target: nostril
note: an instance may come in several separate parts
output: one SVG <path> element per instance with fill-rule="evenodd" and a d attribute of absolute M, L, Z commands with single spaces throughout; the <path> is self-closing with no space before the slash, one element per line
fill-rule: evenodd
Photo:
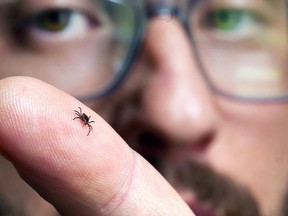
<path fill-rule="evenodd" d="M 159 157 L 176 152 L 184 152 L 182 151 L 193 153 L 200 154 L 205 152 L 209 148 L 215 137 L 215 133 L 208 133 L 201 137 L 195 140 L 187 140 L 183 141 L 171 139 L 165 139 L 165 137 L 155 133 L 147 131 L 138 134 L 137 139 L 137 144 L 138 142 L 137 148 L 136 150 L 146 155 L 156 155 Z"/>
<path fill-rule="evenodd" d="M 163 169 L 162 166 L 162 162 L 161 162 L 165 156 L 167 152 L 167 147 L 164 141 L 160 137 L 155 134 L 154 133 L 145 131 L 138 134 L 138 143 L 136 151 L 140 153 L 152 166 L 159 170 L 159 171 Z"/>
<path fill-rule="evenodd" d="M 141 132 L 143 133 L 139 134 L 138 139 L 139 143 L 142 144 L 149 145 L 147 146 L 153 147 L 154 143 L 157 143 L 157 138 L 153 135 L 151 133 L 145 132 Z"/>
<path fill-rule="evenodd" d="M 198 152 L 202 152 L 206 150 L 207 150 L 207 149 L 213 141 L 214 137 L 214 134 L 212 133 L 208 133 L 210 134 L 207 134 L 200 139 L 198 141 L 193 147 L 194 151 Z"/>
<path fill-rule="evenodd" d="M 155 167 L 161 168 L 161 165 L 163 165 L 163 161 L 172 160 L 175 162 L 180 161 L 187 157 L 195 157 L 200 156 L 207 151 L 214 138 L 213 134 L 208 134 L 200 139 L 196 140 L 192 140 L 191 142 L 184 142 L 171 139 L 165 139 L 165 137 L 152 132 L 146 132 L 148 131 L 138 134 L 138 144 L 135 150 L 138 152 Z"/>
<path fill-rule="evenodd" d="M 150 132 L 146 132 L 148 131 L 144 132 L 143 132 L 138 135 L 138 142 L 141 147 L 143 147 L 155 150 L 159 150 L 161 149 L 162 151 L 166 149 L 167 147 L 163 139 L 162 139 L 158 136 Z"/>

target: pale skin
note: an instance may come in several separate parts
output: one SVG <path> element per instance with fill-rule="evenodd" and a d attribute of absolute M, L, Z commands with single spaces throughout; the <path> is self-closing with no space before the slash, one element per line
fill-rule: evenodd
<path fill-rule="evenodd" d="M 198 71 L 186 34 L 176 19 L 171 21 L 158 17 L 151 21 L 145 40 L 143 51 L 137 63 L 133 74 L 121 89 L 107 100 L 96 102 L 94 111 L 71 96 L 53 87 L 35 79 L 20 77 L 7 78 L 0 81 L 0 153 L 11 162 L 24 180 L 63 215 L 171 215 L 194 215 L 187 204 L 194 195 L 181 185 L 169 183 L 142 157 L 130 148 L 122 138 L 126 140 L 149 127 L 162 134 L 170 142 L 165 143 L 166 154 L 158 153 L 166 163 L 173 167 L 191 157 L 198 162 L 206 165 L 216 172 L 226 176 L 236 183 L 248 188 L 257 201 L 263 216 L 280 215 L 284 198 L 287 191 L 288 171 L 287 167 L 288 161 L 288 103 L 257 104 L 234 101 L 215 95 L 208 87 Z M 71 120 L 75 117 L 73 111 L 79 107 L 95 121 L 90 135 L 86 136 L 86 131 L 79 122 Z M 40 199 L 39 204 L 33 211 L 42 215 L 52 215 L 55 210 Z M 12 168 L 0 170 L 0 175 L 10 181 L 17 181 Z M 117 126 L 106 124 L 114 121 L 113 117 L 120 109 L 124 114 L 114 118 L 121 121 Z M 135 106 L 132 102 L 133 92 L 141 93 L 140 102 Z M 143 85 L 137 85 L 138 79 L 145 72 L 148 78 Z M 28 200 L 39 200 L 38 195 L 27 191 Z M 137 131 L 125 132 L 136 121 Z M 154 40 L 161 33 L 161 43 Z M 7 167 L 7 163 L 3 161 L 0 166 Z M 20 182 L 20 190 L 26 191 Z"/>

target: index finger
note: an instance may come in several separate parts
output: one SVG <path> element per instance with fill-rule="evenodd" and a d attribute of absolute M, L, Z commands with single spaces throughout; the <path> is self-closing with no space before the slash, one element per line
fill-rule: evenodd
<path fill-rule="evenodd" d="M 189 208 L 180 197 L 158 172 L 140 156 L 130 148 L 106 122 L 101 117 L 72 97 L 60 91 L 53 87 L 32 78 L 16 77 L 0 80 L 0 150 L 13 164 L 24 180 L 29 184 L 43 197 L 54 206 L 63 215 L 147 215 L 193 215 Z M 81 106 L 84 113 L 92 116 L 93 124 L 93 131 L 87 136 L 88 129 L 81 118 L 73 121 L 75 115 L 74 110 Z"/>

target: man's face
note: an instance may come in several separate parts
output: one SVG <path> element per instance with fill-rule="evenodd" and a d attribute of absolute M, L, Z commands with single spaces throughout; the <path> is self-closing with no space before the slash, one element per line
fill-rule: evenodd
<path fill-rule="evenodd" d="M 122 86 L 110 95 L 102 99 L 87 103 L 105 118 L 129 145 L 145 157 L 151 164 L 155 166 L 180 194 L 197 215 L 201 216 L 226 215 L 237 215 L 241 216 L 258 215 L 268 216 L 273 215 L 281 216 L 287 214 L 288 178 L 288 103 L 258 103 L 233 100 L 216 94 L 208 86 L 197 65 L 188 36 L 176 18 L 165 16 L 161 16 L 150 20 L 141 53 L 133 67 L 131 74 Z M 44 74 L 48 74 L 52 71 L 60 71 L 65 74 L 72 70 L 74 74 L 81 74 L 81 72 L 94 67 L 96 55 L 90 45 L 89 36 L 85 41 L 78 38 L 73 44 L 61 42 L 61 52 L 53 53 L 53 44 L 55 49 L 59 47 L 58 43 L 52 41 L 51 35 L 41 35 L 41 32 L 30 31 L 34 42 L 25 44 L 17 42 L 2 26 L 0 41 L 0 57 L 3 61 L 0 72 L 5 78 L 10 71 L 14 73 L 21 70 L 18 74 L 28 74 L 32 65 L 42 70 Z M 36 195 L 28 190 L 17 178 L 10 167 L 2 160 L 0 173 L 11 182 L 16 181 L 19 186 L 18 190 L 32 199 L 38 199 Z M 8 202 L 7 206 L 15 205 L 22 200 L 13 201 L 13 188 L 1 188 L 0 198 Z M 42 7 L 57 5 L 60 1 L 52 1 L 48 3 L 44 0 L 36 2 L 31 0 L 22 5 Z M 231 59 L 223 59 L 219 65 L 225 70 Z M 50 207 L 43 204 L 39 208 L 50 213 Z M 45 47 L 44 40 L 48 41 L 52 45 Z M 99 49 L 108 49 L 104 43 Z M 67 1 L 66 5 L 71 3 L 78 4 L 74 1 Z M 59 39 L 66 39 L 63 35 Z"/>
<path fill-rule="evenodd" d="M 255 215 L 254 204 L 250 206 L 252 199 L 258 207 L 260 215 L 281 215 L 283 208 L 288 204 L 284 201 L 287 191 L 288 174 L 287 169 L 288 156 L 287 151 L 288 104 L 282 103 L 245 103 L 226 99 L 211 92 L 198 70 L 189 45 L 187 37 L 176 21 L 167 22 L 167 18 L 162 17 L 151 22 L 145 46 L 145 52 L 140 58 L 139 63 L 130 79 L 122 89 L 126 96 L 118 97 L 116 92 L 115 98 L 122 98 L 112 103 L 108 103 L 106 108 L 111 114 L 107 119 L 126 141 L 156 167 L 178 191 L 195 212 L 195 214 L 204 215 L 204 208 L 211 208 L 221 215 Z M 131 83 L 144 73 L 147 78 L 144 84 L 133 87 Z M 161 33 L 161 43 L 155 39 Z M 127 88 L 134 88 L 130 92 L 126 94 Z"/>

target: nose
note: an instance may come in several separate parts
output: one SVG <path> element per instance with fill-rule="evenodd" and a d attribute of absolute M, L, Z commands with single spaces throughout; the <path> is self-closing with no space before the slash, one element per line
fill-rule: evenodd
<path fill-rule="evenodd" d="M 194 144 L 194 146 L 200 145 L 203 141 L 211 138 L 215 132 L 217 120 L 216 109 L 216 102 L 213 95 L 205 83 L 201 74 L 198 70 L 193 54 L 190 41 L 185 31 L 179 22 L 175 18 L 167 17 L 158 17 L 153 19 L 148 26 L 148 31 L 145 43 L 145 50 L 151 61 L 153 66 L 150 72 L 149 82 L 147 83 L 143 97 L 143 106 L 145 110 L 145 116 L 153 126 L 153 127 L 170 139 L 170 143 L 185 144 L 189 145 Z"/>

